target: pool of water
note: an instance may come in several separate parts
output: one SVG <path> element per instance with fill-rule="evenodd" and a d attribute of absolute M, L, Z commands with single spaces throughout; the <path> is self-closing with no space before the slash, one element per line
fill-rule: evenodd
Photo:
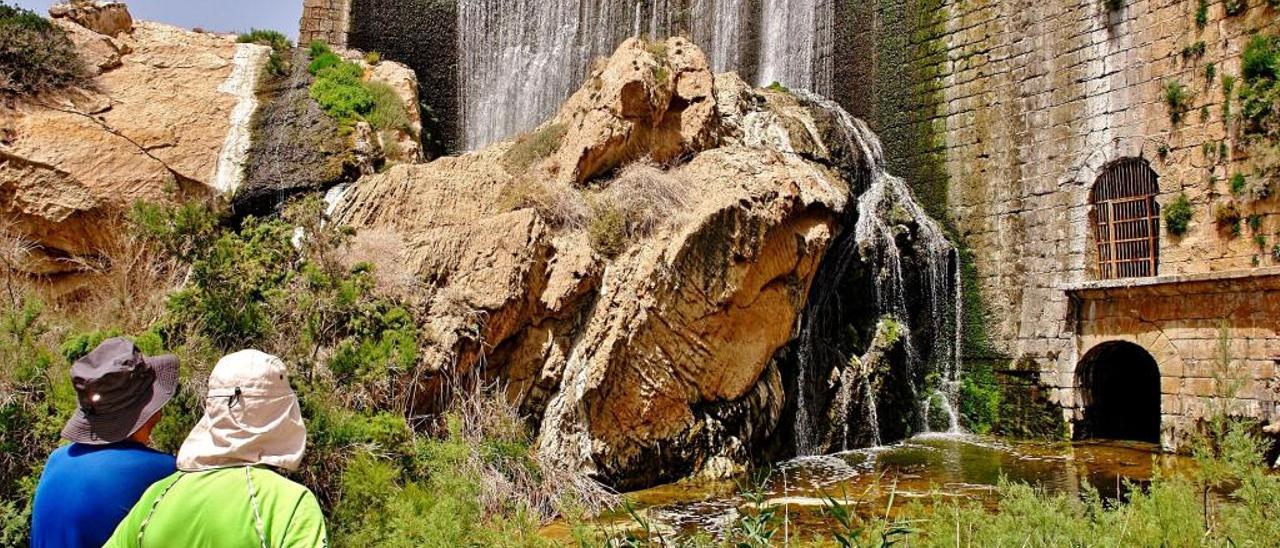
<path fill-rule="evenodd" d="M 806 530 L 821 530 L 825 521 L 824 503 L 827 496 L 853 504 L 864 516 L 892 514 L 913 500 L 929 505 L 935 501 L 962 498 L 993 506 L 997 501 L 996 487 L 1001 478 L 1038 486 L 1052 492 L 1080 495 L 1089 484 L 1105 498 L 1124 499 L 1131 485 L 1145 485 L 1157 468 L 1174 474 L 1191 466 L 1190 458 L 1160 453 L 1156 445 L 1132 442 L 1095 441 L 1068 443 L 1017 442 L 962 434 L 924 435 L 887 446 L 862 449 L 827 456 L 799 458 L 776 465 L 766 479 L 754 481 L 687 481 L 627 494 L 627 498 L 656 528 L 682 533 L 704 532 L 717 533 L 734 524 L 740 509 L 762 500 L 785 511 L 793 524 Z M 627 516 L 612 515 L 600 518 L 604 526 L 624 524 Z M 555 537 L 563 525 L 552 525 L 544 532 Z M 755 496 L 744 495 L 744 488 Z"/>

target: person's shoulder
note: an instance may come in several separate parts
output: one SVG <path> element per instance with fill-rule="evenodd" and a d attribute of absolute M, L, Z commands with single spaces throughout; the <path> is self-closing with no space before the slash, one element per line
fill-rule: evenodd
<path fill-rule="evenodd" d="M 135 445 L 133 446 L 126 446 L 119 449 L 122 454 L 126 454 L 134 465 L 146 467 L 151 469 L 164 471 L 165 475 L 172 473 L 176 468 L 176 458 L 172 455 L 141 445 Z"/>
<path fill-rule="evenodd" d="M 303 497 L 312 496 L 310 490 L 302 484 L 298 483 L 271 469 L 263 467 L 252 467 L 252 476 L 255 483 L 261 483 L 260 489 L 270 489 L 284 494 L 301 498 Z"/>
<path fill-rule="evenodd" d="M 50 453 L 49 462 L 54 462 L 69 458 L 71 449 L 75 444 L 71 443 L 60 446 Z"/>

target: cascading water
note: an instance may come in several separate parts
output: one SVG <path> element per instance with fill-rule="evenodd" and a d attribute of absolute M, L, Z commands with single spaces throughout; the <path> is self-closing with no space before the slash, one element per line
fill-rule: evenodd
<path fill-rule="evenodd" d="M 611 54 L 622 40 L 635 35 L 657 38 L 683 33 L 705 48 L 715 72 L 734 70 L 754 75 L 758 86 L 778 82 L 789 87 L 829 94 L 832 87 L 832 50 L 834 42 L 834 3 L 827 0 L 459 0 L 457 13 L 459 74 L 463 143 L 467 149 L 476 149 L 536 126 L 547 119 L 587 77 L 594 59 Z"/>
<path fill-rule="evenodd" d="M 856 208 L 848 213 L 845 232 L 838 237 L 815 278 L 799 330 L 795 355 L 797 384 L 794 432 L 796 454 L 808 455 L 878 444 L 882 442 L 881 417 L 909 417 L 910 423 L 889 435 L 928 431 L 928 412 L 936 389 L 944 401 L 949 429 L 959 429 L 955 411 L 955 394 L 959 373 L 958 302 L 958 255 L 940 227 L 915 200 L 904 181 L 884 172 L 880 143 L 872 132 L 833 102 L 805 92 L 796 93 L 813 108 L 824 110 L 836 128 L 827 139 L 846 141 L 830 143 L 862 158 L 855 168 L 843 170 L 859 194 Z"/>
<path fill-rule="evenodd" d="M 832 88 L 834 33 L 834 2 L 830 0 L 764 0 L 764 8 L 761 56 L 757 84 L 762 85 L 778 82 L 789 87 L 805 89 L 829 96 Z"/>

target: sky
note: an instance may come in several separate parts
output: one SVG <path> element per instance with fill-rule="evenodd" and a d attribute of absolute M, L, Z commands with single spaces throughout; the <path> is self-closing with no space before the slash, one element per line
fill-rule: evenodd
<path fill-rule="evenodd" d="M 303 0 L 126 0 L 129 10 L 135 20 L 157 21 L 188 28 L 200 27 L 208 31 L 230 32 L 235 31 L 245 31 L 251 28 L 263 28 L 281 31 L 288 36 L 296 38 Z M 57 0 L 7 0 L 11 4 L 15 4 L 47 16 L 49 7 Z"/>

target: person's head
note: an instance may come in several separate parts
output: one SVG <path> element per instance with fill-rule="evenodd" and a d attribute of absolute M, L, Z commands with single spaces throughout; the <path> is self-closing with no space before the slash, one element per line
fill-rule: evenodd
<path fill-rule="evenodd" d="M 91 352 L 74 363 L 71 369 L 72 381 L 78 400 L 78 408 L 64 428 L 61 436 L 71 441 L 91 445 L 104 445 L 132 439 L 148 444 L 151 430 L 159 419 L 161 409 L 176 393 L 178 378 L 178 359 L 174 356 L 145 357 L 128 339 L 113 338 L 105 341 Z"/>
<path fill-rule="evenodd" d="M 297 470 L 305 450 L 306 434 L 297 398 L 289 384 L 287 369 L 279 358 L 254 350 L 246 350 L 223 357 L 210 374 L 204 415 L 182 445 L 177 458 L 177 469 L 189 472 L 244 465 L 266 465 L 287 470 Z"/>

